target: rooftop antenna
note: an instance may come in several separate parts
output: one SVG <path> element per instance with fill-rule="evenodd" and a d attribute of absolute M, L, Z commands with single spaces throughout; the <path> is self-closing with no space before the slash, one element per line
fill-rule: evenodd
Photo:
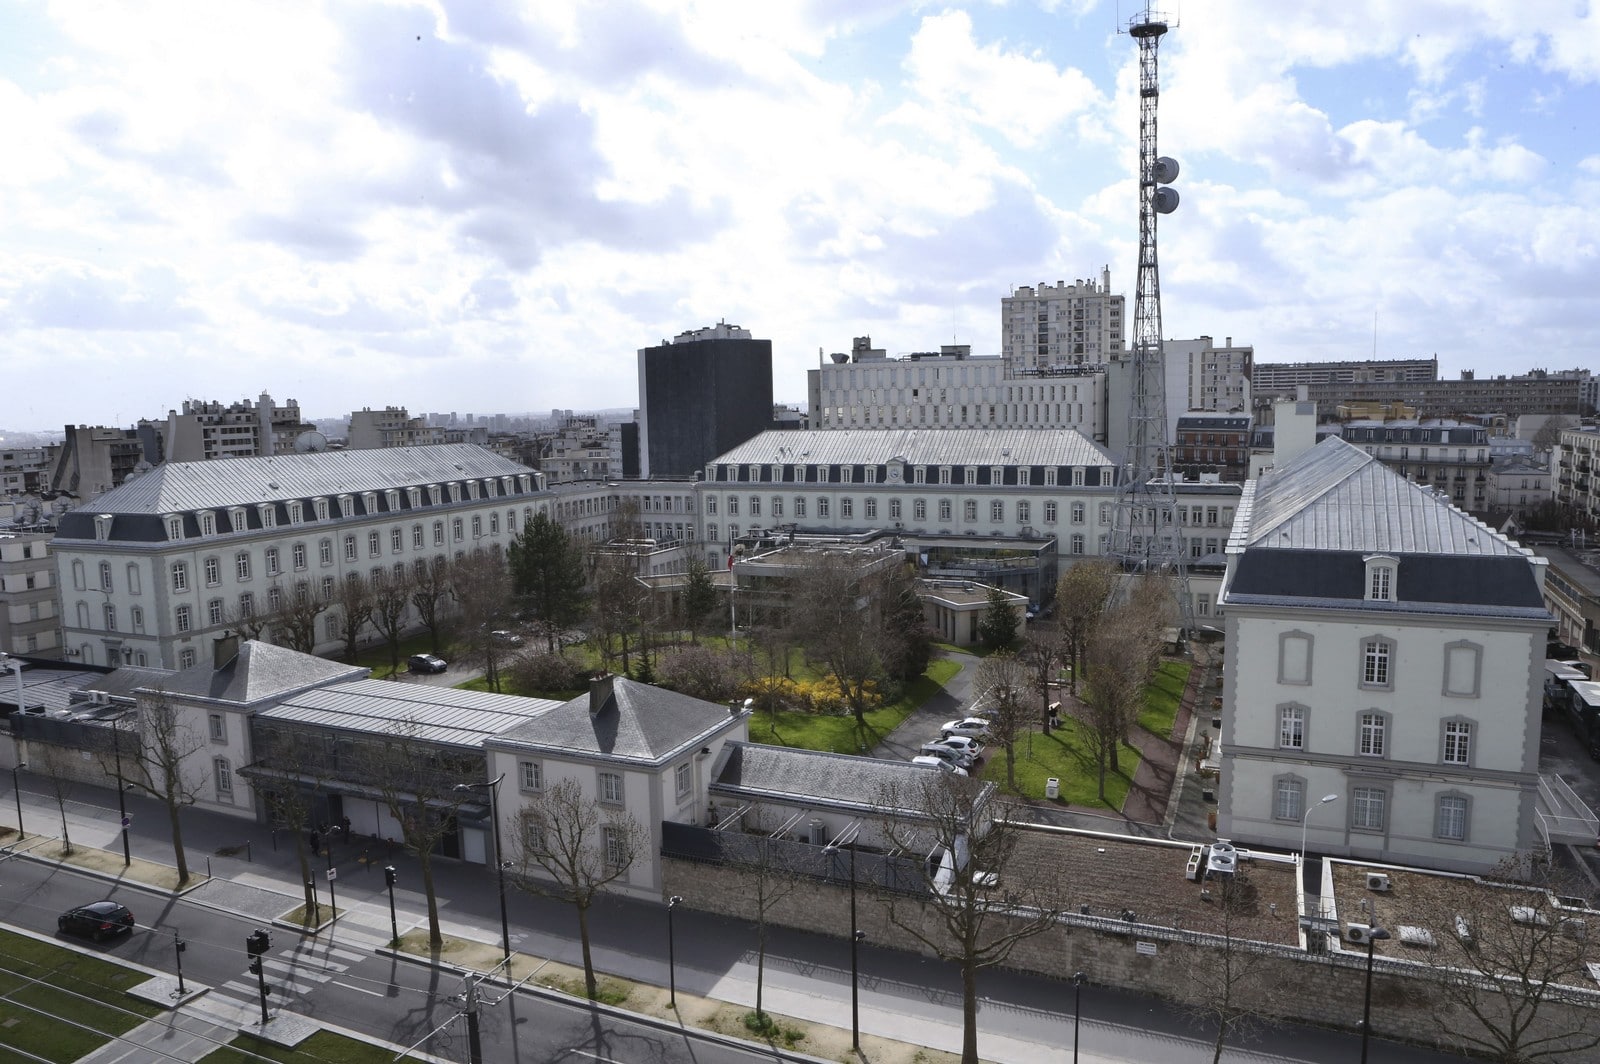
<path fill-rule="evenodd" d="M 1177 523 L 1173 465 L 1167 432 L 1165 388 L 1166 383 L 1158 261 L 1157 222 L 1160 215 L 1173 212 L 1180 198 L 1170 185 L 1180 173 L 1177 161 L 1157 154 L 1158 46 L 1169 27 L 1166 18 L 1152 12 L 1147 0 L 1143 13 L 1131 18 L 1127 32 L 1138 43 L 1140 68 L 1139 253 L 1134 323 L 1128 443 L 1108 551 L 1128 573 L 1164 573 L 1175 579 L 1181 636 L 1193 631 L 1194 624 L 1180 527 Z"/>

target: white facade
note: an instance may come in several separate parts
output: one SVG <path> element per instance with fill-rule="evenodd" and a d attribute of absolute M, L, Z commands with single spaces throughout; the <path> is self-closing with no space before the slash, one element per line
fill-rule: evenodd
<path fill-rule="evenodd" d="M 1245 487 L 1244 517 L 1232 538 L 1222 597 L 1227 641 L 1218 833 L 1239 843 L 1296 849 L 1304 826 L 1310 851 L 1453 870 L 1479 871 L 1534 845 L 1543 649 L 1550 618 L 1541 601 L 1543 561 L 1342 441 L 1331 440 Z"/>
<path fill-rule="evenodd" d="M 1250 411 L 1250 379 L 1253 368 L 1253 347 L 1232 345 L 1232 337 L 1226 337 L 1223 346 L 1215 345 L 1212 337 L 1204 336 L 1191 340 L 1168 340 L 1163 343 L 1163 350 L 1169 366 L 1169 378 L 1182 381 L 1184 410 L 1224 412 Z"/>
<path fill-rule="evenodd" d="M 1014 376 L 1071 366 L 1094 365 L 1118 359 L 1125 348 L 1125 296 L 1110 293 L 1110 270 L 1105 267 L 1098 283 L 1093 278 L 1018 288 L 1001 300 L 1002 356 Z"/>
<path fill-rule="evenodd" d="M 1547 455 L 1539 457 L 1514 457 L 1491 463 L 1488 472 L 1488 509 L 1499 511 L 1525 512 L 1541 506 L 1552 499 L 1552 476 Z"/>
<path fill-rule="evenodd" d="M 1051 371 L 1017 375 L 1004 358 L 949 355 L 895 359 L 871 358 L 843 363 L 821 363 L 807 374 L 812 428 L 819 429 L 964 428 L 1027 429 L 1073 429 L 1092 439 L 1105 438 L 1106 379 L 1098 364 L 1058 366 Z"/>
<path fill-rule="evenodd" d="M 130 664 L 186 669 L 209 653 L 210 637 L 235 628 L 244 614 L 270 614 L 287 595 L 327 595 L 348 574 L 365 578 L 482 549 L 504 549 L 536 513 L 549 512 L 552 500 L 533 471 L 478 448 L 456 445 L 434 448 L 334 452 L 190 463 L 168 463 L 98 499 L 93 508 L 64 515 L 53 547 L 64 612 L 62 623 L 66 652 L 87 664 Z M 335 617 L 326 612 L 317 623 L 317 650 L 335 649 L 340 643 Z"/>

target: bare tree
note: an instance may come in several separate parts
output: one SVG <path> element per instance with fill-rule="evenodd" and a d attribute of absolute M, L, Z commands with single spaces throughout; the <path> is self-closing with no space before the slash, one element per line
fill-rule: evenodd
<path fill-rule="evenodd" d="M 243 640 L 264 640 L 267 635 L 270 619 L 269 615 L 256 608 L 253 597 L 242 597 L 237 604 L 228 606 L 224 612 L 224 620 L 229 627 L 237 630 Z"/>
<path fill-rule="evenodd" d="M 886 813 L 885 834 L 893 845 L 909 853 L 929 854 L 922 866 L 927 893 L 915 898 L 899 893 L 885 894 L 884 902 L 893 925 L 940 959 L 956 963 L 961 968 L 963 1017 L 962 1064 L 979 1064 L 977 1029 L 977 988 L 980 971 L 1005 964 L 1016 944 L 1053 928 L 1062 909 L 1054 888 L 1060 877 L 1019 859 L 1022 830 L 999 809 L 992 784 L 931 769 L 919 783 L 888 785 L 878 801 Z"/>
<path fill-rule="evenodd" d="M 629 673 L 632 667 L 631 656 L 635 635 L 642 639 L 642 628 L 649 609 L 650 589 L 637 578 L 635 558 L 631 554 L 619 551 L 604 551 L 596 554 L 591 605 L 591 614 L 595 635 L 600 642 L 603 660 L 608 665 L 613 661 L 613 641 L 620 641 L 622 672 Z"/>
<path fill-rule="evenodd" d="M 1564 415 L 1553 415 L 1546 418 L 1533 437 L 1532 442 L 1536 451 L 1547 452 L 1559 445 L 1562 431 L 1577 427 L 1577 419 Z"/>
<path fill-rule="evenodd" d="M 623 809 L 604 806 L 586 795 L 577 780 L 565 779 L 546 785 L 536 797 L 526 802 L 519 815 L 521 831 L 512 846 L 511 860 L 518 870 L 517 885 L 526 891 L 557 899 L 573 906 L 577 913 L 587 998 L 597 998 L 597 983 L 592 962 L 589 917 L 591 906 L 608 885 L 626 876 L 634 861 L 650 852 L 650 833 Z"/>
<path fill-rule="evenodd" d="M 771 915 L 779 905 L 796 893 L 805 881 L 805 873 L 820 862 L 820 857 L 807 846 L 772 837 L 747 820 L 745 833 L 728 833 L 723 840 L 723 852 L 729 866 L 742 873 L 742 883 L 747 898 L 755 911 L 757 930 L 757 983 L 754 1015 L 747 1022 L 751 1029 L 761 1033 L 769 1033 L 776 1025 L 764 1011 L 764 975 Z"/>
<path fill-rule="evenodd" d="M 71 757 L 65 750 L 52 744 L 35 744 L 37 758 L 50 789 L 51 794 L 57 804 L 62 826 L 62 856 L 70 856 L 75 852 L 70 839 L 68 822 L 65 807 L 74 792 L 77 782 L 71 774 L 73 769 Z"/>
<path fill-rule="evenodd" d="M 443 629 L 441 608 L 451 595 L 450 568 L 448 560 L 442 555 L 417 563 L 412 580 L 411 602 L 416 611 L 419 621 L 429 633 L 431 651 L 436 655 L 441 653 L 441 638 Z"/>
<path fill-rule="evenodd" d="M 1229 1040 L 1246 1036 L 1254 1026 L 1265 1022 L 1268 1004 L 1274 993 L 1281 973 L 1262 950 L 1252 947 L 1247 929 L 1249 920 L 1258 914 L 1261 905 L 1257 889 L 1243 873 L 1206 881 L 1212 910 L 1198 930 L 1216 936 L 1214 944 L 1191 946 L 1183 956 L 1184 980 L 1200 992 L 1186 1009 L 1199 1020 L 1215 1023 L 1216 1033 L 1213 1045 L 1213 1064 L 1220 1064 L 1222 1053 Z"/>
<path fill-rule="evenodd" d="M 457 650 L 468 663 L 484 669 L 486 681 L 492 691 L 500 692 L 502 668 L 513 654 L 511 646 L 494 633 L 504 630 L 511 623 L 512 601 L 505 560 L 500 553 L 481 550 L 471 551 L 452 565 L 451 587 L 458 609 L 459 630 L 457 636 Z"/>
<path fill-rule="evenodd" d="M 399 671 L 401 639 L 405 628 L 405 620 L 411 601 L 414 587 L 409 570 L 401 566 L 379 578 L 373 591 L 373 604 L 370 615 L 372 623 L 386 643 L 390 652 L 391 675 Z"/>
<path fill-rule="evenodd" d="M 152 694 L 139 699 L 140 744 L 130 757 L 133 774 L 127 778 L 129 783 L 162 802 L 168 814 L 180 887 L 188 883 L 190 876 L 183 840 L 181 810 L 195 803 L 210 774 L 203 768 L 186 774 L 186 761 L 205 747 L 205 740 L 191 729 L 167 694 L 158 687 Z"/>
<path fill-rule="evenodd" d="M 456 790 L 457 785 L 477 783 L 483 775 L 482 754 L 446 748 L 420 738 L 421 726 L 414 720 L 397 721 L 388 734 L 356 756 L 362 781 L 376 788 L 386 809 L 400 825 L 406 849 L 417 858 L 427 903 L 430 948 L 439 949 L 443 944 L 434 879 L 433 857 L 440 842 L 454 829 L 458 809 L 471 794 Z"/>
<path fill-rule="evenodd" d="M 1026 705 L 1029 679 L 1025 665 L 1015 654 L 1003 651 L 981 659 L 975 671 L 974 686 L 982 695 L 985 704 L 991 711 L 989 729 L 992 742 L 1002 746 L 1005 752 L 1007 788 L 1015 792 L 1015 742 L 1026 733 L 1031 722 L 1031 716 Z"/>
<path fill-rule="evenodd" d="M 1068 648 L 1061 627 L 1043 619 L 1031 626 L 1022 644 L 1018 656 L 1028 671 L 1032 687 L 1039 695 L 1039 720 L 1041 729 L 1045 734 L 1049 734 L 1050 724 L 1051 684 Z"/>
<path fill-rule="evenodd" d="M 1547 1004 L 1579 1000 L 1570 989 L 1590 985 L 1586 949 L 1593 930 L 1560 899 L 1573 894 L 1580 905 L 1584 885 L 1542 857 L 1519 855 L 1502 861 L 1485 879 L 1441 880 L 1442 892 L 1423 910 L 1408 910 L 1404 918 L 1428 929 L 1438 952 L 1433 971 L 1444 1000 L 1454 1008 L 1437 1010 L 1436 1016 L 1444 1029 L 1486 1057 L 1509 1064 L 1581 1058 L 1600 1045 L 1600 1024 L 1588 1023 L 1574 1029 L 1545 1015 Z"/>
<path fill-rule="evenodd" d="M 1120 573 L 1114 563 L 1104 559 L 1085 559 L 1076 563 L 1061 576 L 1057 586 L 1057 614 L 1071 663 L 1070 690 L 1075 697 L 1078 692 L 1078 680 L 1089 642 L 1117 585 Z"/>
<path fill-rule="evenodd" d="M 1081 704 L 1083 711 L 1079 721 L 1085 726 L 1096 758 L 1099 798 L 1106 800 L 1105 783 L 1107 770 L 1120 771 L 1119 747 L 1140 711 L 1149 677 L 1148 670 L 1150 633 L 1138 611 L 1119 606 L 1096 627 L 1087 647 L 1085 661 L 1087 680 Z"/>
<path fill-rule="evenodd" d="M 845 703 L 850 707 L 859 729 L 865 729 L 869 687 L 884 675 L 880 649 L 882 630 L 873 609 L 870 582 L 861 580 L 849 557 L 819 551 L 789 582 L 793 586 L 791 620 L 809 659 L 827 665 Z"/>
<path fill-rule="evenodd" d="M 307 580 L 299 580 L 290 589 L 276 584 L 271 588 L 271 600 L 278 602 L 267 622 L 288 648 L 304 653 L 313 653 L 317 644 L 316 621 L 328 606 Z"/>
<path fill-rule="evenodd" d="M 334 613 L 345 648 L 346 662 L 353 664 L 357 661 L 360 635 L 367 625 L 372 613 L 374 602 L 372 586 L 358 573 L 352 572 L 336 582 L 329 604 Z"/>

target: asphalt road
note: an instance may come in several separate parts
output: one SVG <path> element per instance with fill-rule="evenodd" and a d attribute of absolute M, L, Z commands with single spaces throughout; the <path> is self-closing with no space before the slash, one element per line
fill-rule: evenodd
<path fill-rule="evenodd" d="M 413 1046 L 449 1060 L 467 1060 L 467 1032 L 458 1003 L 465 985 L 458 975 L 374 952 L 374 936 L 335 931 L 312 939 L 275 929 L 265 965 L 272 1013 L 284 1009 L 402 1045 Z M 182 956 L 185 981 L 213 987 L 210 994 L 255 1009 L 259 1000 L 243 943 L 259 921 L 124 885 L 111 886 L 75 872 L 21 860 L 0 862 L 0 922 L 54 936 L 60 910 L 85 901 L 109 896 L 129 906 L 140 924 L 132 934 L 102 943 L 58 935 L 62 942 L 170 973 L 175 971 L 174 929 L 179 929 L 188 948 Z M 479 1016 L 485 1059 L 512 1061 L 661 1061 L 676 1064 L 744 1064 L 781 1059 L 769 1050 L 745 1049 L 596 1011 L 568 998 L 553 998 L 526 991 L 507 996 L 503 987 L 485 984 Z"/>

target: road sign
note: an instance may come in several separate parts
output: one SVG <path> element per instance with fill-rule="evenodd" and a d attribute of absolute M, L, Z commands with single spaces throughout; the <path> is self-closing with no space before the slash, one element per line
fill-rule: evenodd
<path fill-rule="evenodd" d="M 123 816 L 121 819 L 121 827 L 124 829 L 128 828 L 131 824 L 131 816 Z"/>
<path fill-rule="evenodd" d="M 337 880 L 337 868 L 331 867 L 327 869 L 326 877 L 330 881 Z"/>

